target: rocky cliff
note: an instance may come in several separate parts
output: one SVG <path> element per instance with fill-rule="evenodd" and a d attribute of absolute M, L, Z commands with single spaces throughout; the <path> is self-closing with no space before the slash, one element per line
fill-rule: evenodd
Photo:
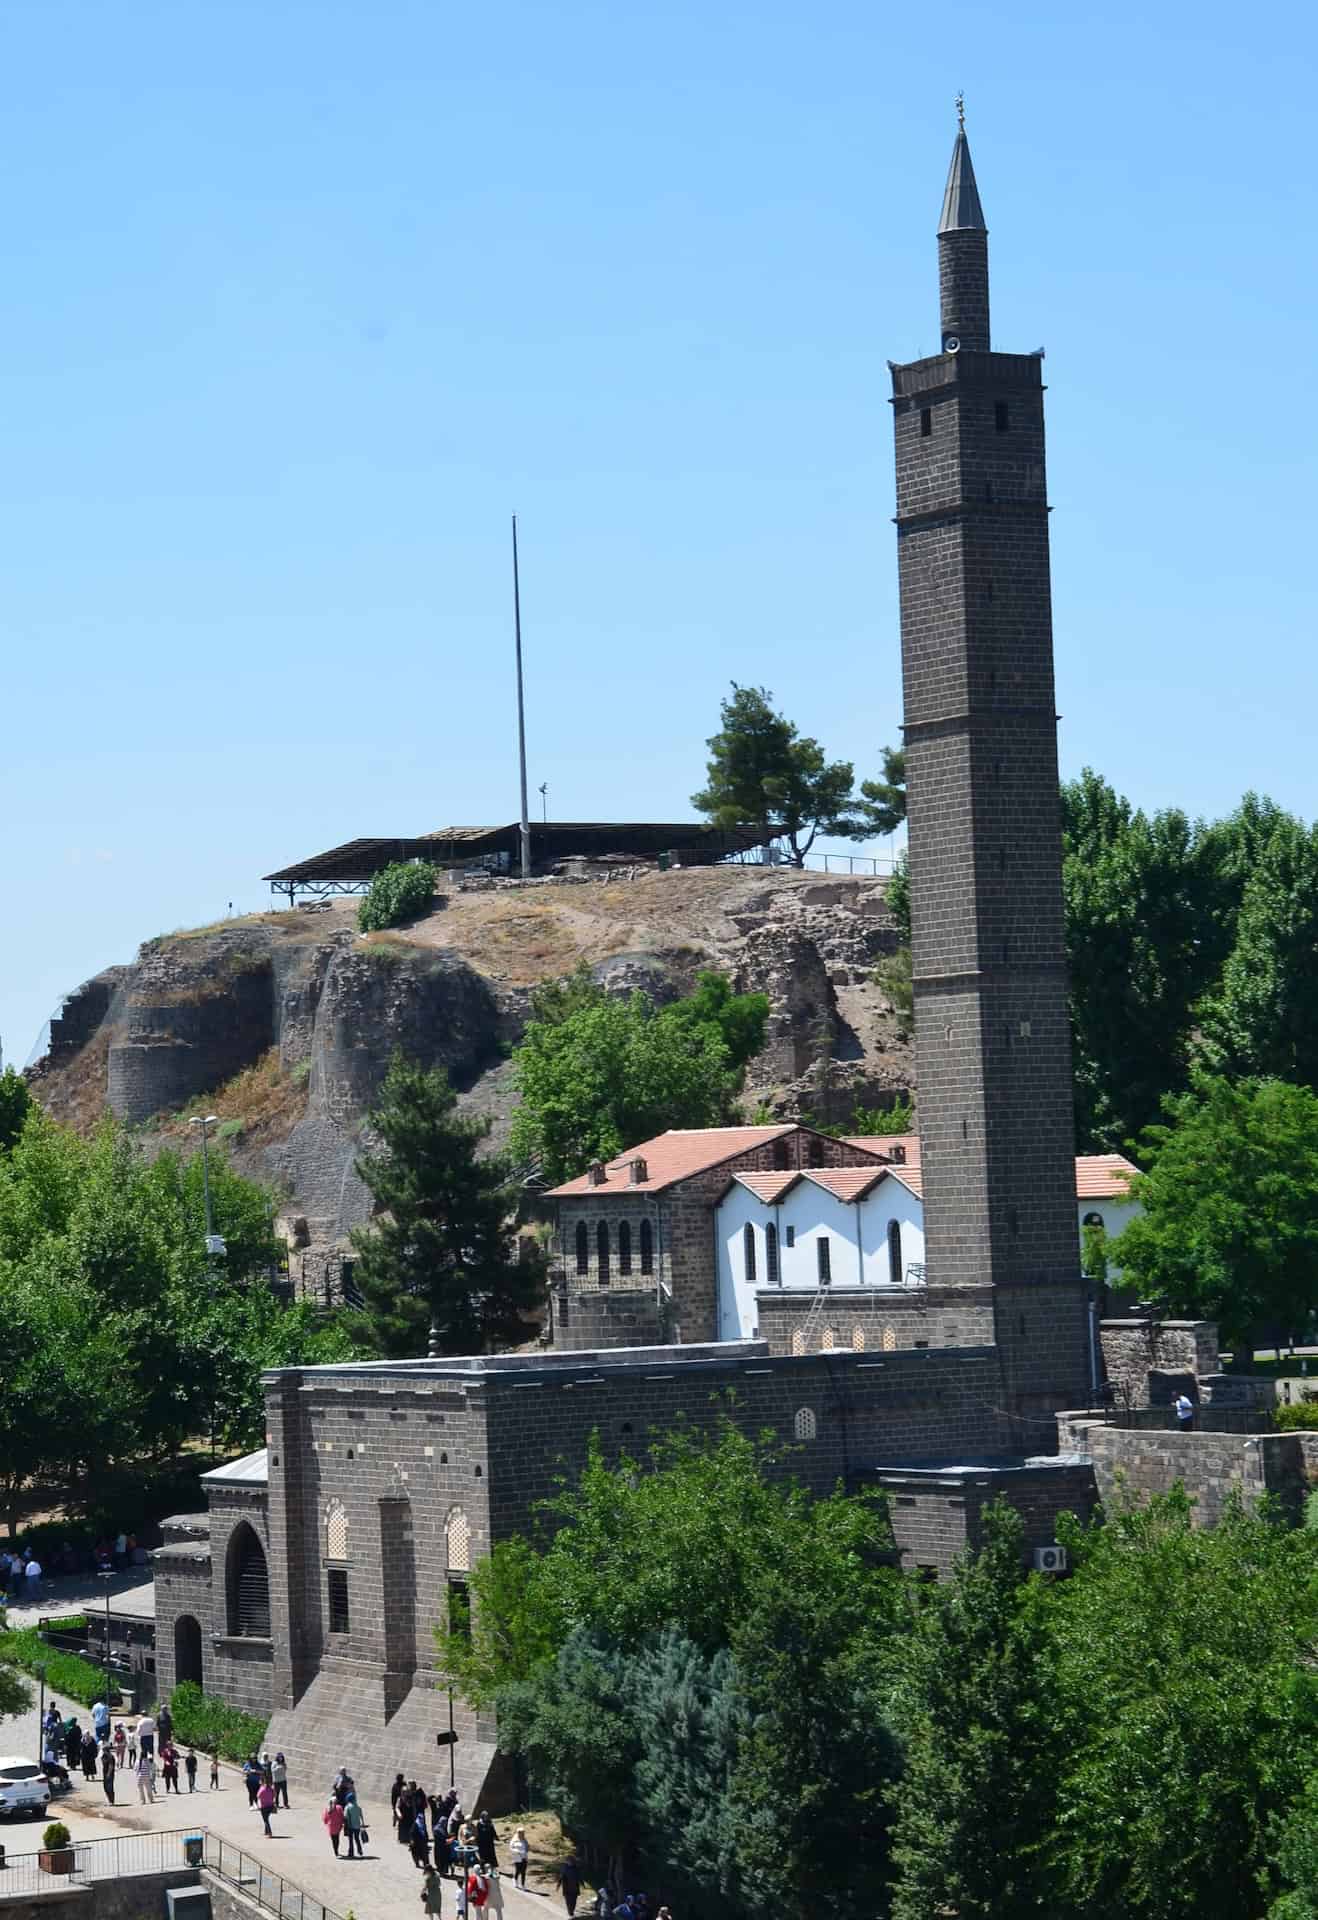
<path fill-rule="evenodd" d="M 352 1168 L 362 1124 L 395 1049 L 447 1070 L 465 1105 L 490 1117 L 496 1144 L 505 1134 L 514 1096 L 507 1054 L 522 1032 L 533 987 L 585 962 L 611 991 L 644 990 L 659 1002 L 688 990 L 701 968 L 719 967 L 743 990 L 763 990 L 772 1002 L 767 1044 L 750 1071 L 746 1106 L 845 1120 L 857 1105 L 883 1105 L 912 1086 L 912 1051 L 874 975 L 877 963 L 896 946 L 879 881 L 727 866 L 599 879 L 461 888 L 403 932 L 361 936 L 350 900 L 319 910 L 273 912 L 151 941 L 130 965 L 109 969 L 72 994 L 52 1027 L 50 1050 L 31 1075 L 35 1093 L 55 1115 L 87 1127 L 106 1109 L 157 1138 L 186 1138 L 186 1110 L 203 1097 L 237 1166 L 277 1184 L 313 1246 L 337 1241 L 366 1214 L 366 1195 Z"/>

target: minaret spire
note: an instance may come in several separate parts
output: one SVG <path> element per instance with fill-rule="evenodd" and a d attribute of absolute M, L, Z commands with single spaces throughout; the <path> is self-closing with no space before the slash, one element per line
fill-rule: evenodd
<path fill-rule="evenodd" d="M 989 301 L 986 227 L 965 129 L 964 94 L 957 94 L 958 128 L 946 185 L 939 225 L 941 336 L 944 351 L 989 350 Z"/>

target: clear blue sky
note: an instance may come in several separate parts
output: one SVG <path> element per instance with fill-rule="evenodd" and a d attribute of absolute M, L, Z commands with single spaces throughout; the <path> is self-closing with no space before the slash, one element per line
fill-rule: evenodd
<path fill-rule="evenodd" d="M 0 73 L 0 485 L 6 906 L 0 1039 L 21 1062 L 60 993 L 157 932 L 265 903 L 260 874 L 345 838 L 514 816 L 508 515 L 521 516 L 531 775 L 558 818 L 684 816 L 729 679 L 766 684 L 803 728 L 866 767 L 900 721 L 886 361 L 936 350 L 935 227 L 960 85 L 991 235 L 995 338 L 1006 349 L 1046 345 L 1063 770 L 1095 764 L 1136 800 L 1216 814 L 1252 785 L 1314 813 L 1315 617 L 1314 14 L 1298 5 L 888 5 L 735 0 L 461 7 L 436 0 L 6 0 Z"/>

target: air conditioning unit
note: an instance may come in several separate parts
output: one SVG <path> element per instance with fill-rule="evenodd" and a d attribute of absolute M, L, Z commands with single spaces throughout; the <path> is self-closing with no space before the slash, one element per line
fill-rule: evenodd
<path fill-rule="evenodd" d="M 1054 1544 L 1034 1549 L 1033 1562 L 1036 1572 L 1054 1575 L 1064 1573 L 1067 1569 L 1067 1552 L 1061 1545 Z"/>

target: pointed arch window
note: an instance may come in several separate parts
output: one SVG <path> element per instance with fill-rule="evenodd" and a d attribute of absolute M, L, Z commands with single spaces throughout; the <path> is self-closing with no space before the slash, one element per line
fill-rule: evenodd
<path fill-rule="evenodd" d="M 617 1237 L 618 1270 L 620 1275 L 630 1275 L 632 1271 L 632 1247 L 630 1223 L 624 1220 L 619 1224 Z"/>
<path fill-rule="evenodd" d="M 768 1286 L 776 1287 L 781 1285 L 781 1272 L 779 1250 L 778 1230 L 775 1224 L 771 1223 L 766 1226 L 766 1274 Z"/>
<path fill-rule="evenodd" d="M 757 1277 L 757 1262 L 754 1226 L 748 1221 L 743 1231 L 744 1265 L 745 1278 L 748 1285 L 755 1286 Z"/>
<path fill-rule="evenodd" d="M 654 1246 L 652 1222 L 647 1218 L 641 1221 L 639 1231 L 640 1269 L 642 1274 L 651 1275 L 654 1270 Z"/>
<path fill-rule="evenodd" d="M 610 1240 L 608 1221 L 600 1221 L 597 1226 L 596 1238 L 599 1285 L 604 1286 L 608 1284 L 610 1275 Z"/>
<path fill-rule="evenodd" d="M 348 1556 L 348 1526 L 346 1510 L 341 1501 L 335 1500 L 330 1503 L 326 1516 L 326 1558 L 332 1562 L 346 1563 Z"/>
<path fill-rule="evenodd" d="M 470 1528 L 467 1516 L 461 1508 L 455 1507 L 448 1512 L 445 1529 L 446 1549 L 446 1562 L 448 1570 L 463 1572 L 470 1570 Z"/>
<path fill-rule="evenodd" d="M 887 1235 L 889 1278 L 891 1284 L 901 1284 L 903 1277 L 903 1260 L 901 1226 L 899 1221 L 893 1220 L 888 1224 Z"/>

